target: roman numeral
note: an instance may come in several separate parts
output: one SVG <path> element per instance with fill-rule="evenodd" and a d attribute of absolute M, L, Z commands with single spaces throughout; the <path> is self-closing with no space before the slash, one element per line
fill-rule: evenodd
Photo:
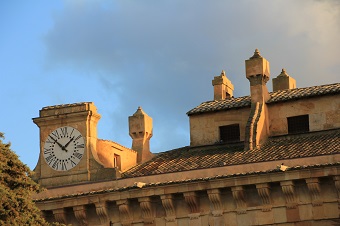
<path fill-rule="evenodd" d="M 54 141 L 52 139 L 51 141 L 49 136 L 46 141 L 46 143 L 54 143 Z"/>
<path fill-rule="evenodd" d="M 45 155 L 50 154 L 51 154 L 52 151 L 50 150 L 52 149 L 48 149 L 44 148 L 44 153 Z"/>
<path fill-rule="evenodd" d="M 71 160 L 73 159 L 70 159 L 72 167 L 76 166 L 76 163 L 73 161 Z"/>
<path fill-rule="evenodd" d="M 70 135 L 69 136 L 71 137 L 74 131 L 74 128 L 73 128 Z"/>
<path fill-rule="evenodd" d="M 74 141 L 76 141 L 82 137 L 81 135 L 78 135 L 75 139 Z"/>
<path fill-rule="evenodd" d="M 53 164 L 52 167 L 53 169 L 57 170 L 58 168 L 58 164 L 60 160 L 58 159 L 56 159 Z"/>
<path fill-rule="evenodd" d="M 73 155 L 74 156 L 78 158 L 79 159 L 83 158 L 81 157 L 84 155 L 77 152 L 74 152 Z"/>
<path fill-rule="evenodd" d="M 84 148 L 84 144 L 79 144 L 75 147 L 78 148 Z"/>
<path fill-rule="evenodd" d="M 62 162 L 62 170 L 67 170 L 67 167 L 66 162 Z"/>
<path fill-rule="evenodd" d="M 51 133 L 56 139 L 60 139 L 60 136 L 57 130 L 56 130 Z"/>
<path fill-rule="evenodd" d="M 68 136 L 67 127 L 62 127 L 64 128 L 60 128 L 61 132 L 63 137 L 67 137 Z"/>
<path fill-rule="evenodd" d="M 45 158 L 47 163 L 49 164 L 50 160 L 51 162 L 55 156 L 56 155 L 49 155 L 49 156 Z"/>

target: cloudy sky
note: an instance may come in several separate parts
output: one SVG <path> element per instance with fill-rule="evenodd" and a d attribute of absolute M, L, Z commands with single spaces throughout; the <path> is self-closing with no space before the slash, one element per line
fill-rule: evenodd
<path fill-rule="evenodd" d="M 253 55 L 255 48 L 259 48 L 262 55 L 271 63 L 271 78 L 278 76 L 282 68 L 286 68 L 288 74 L 296 79 L 298 88 L 339 82 L 340 60 L 340 3 L 336 1 L 289 0 L 265 1 L 218 1 L 183 0 L 109 1 L 102 0 L 82 1 L 73 0 L 29 1 L 12 0 L 0 2 L 0 93 L 2 104 L 0 115 L 0 131 L 5 133 L 6 141 L 12 143 L 12 148 L 31 169 L 35 168 L 39 153 L 39 130 L 31 119 L 38 116 L 40 108 L 47 106 L 88 101 L 94 102 L 102 117 L 98 125 L 98 138 L 112 140 L 131 148 L 131 139 L 128 134 L 128 118 L 140 106 L 154 120 L 154 135 L 151 140 L 151 148 L 153 152 L 160 152 L 183 146 L 189 145 L 189 122 L 186 112 L 202 102 L 213 99 L 213 88 L 210 81 L 224 69 L 235 87 L 234 97 L 249 95 L 249 83 L 245 77 L 244 61 Z M 267 86 L 272 90 L 270 81 Z"/>

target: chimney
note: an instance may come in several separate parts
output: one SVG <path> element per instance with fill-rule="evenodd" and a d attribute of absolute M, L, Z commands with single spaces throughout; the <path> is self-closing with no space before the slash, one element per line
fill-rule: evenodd
<path fill-rule="evenodd" d="M 266 102 L 270 97 L 266 84 L 269 79 L 270 75 L 270 71 L 269 62 L 264 58 L 260 54 L 259 50 L 257 48 L 252 57 L 245 61 L 246 69 L 246 78 L 250 81 L 251 104 L 251 108 L 249 117 L 246 125 L 245 140 L 245 150 L 250 150 L 254 149 L 258 147 L 267 139 L 269 132 L 269 126 L 267 109 Z"/>
<path fill-rule="evenodd" d="M 214 87 L 214 100 L 220 100 L 227 99 L 233 97 L 233 93 L 234 87 L 230 80 L 227 78 L 224 70 L 223 69 L 220 75 L 221 76 L 215 76 L 213 80 L 212 79 L 212 84 Z"/>
<path fill-rule="evenodd" d="M 150 139 L 152 136 L 152 118 L 147 115 L 142 109 L 141 107 L 138 107 L 137 111 L 131 116 L 129 116 L 129 134 L 133 140 L 132 143 L 132 149 L 136 151 L 137 151 L 137 163 L 139 164 L 151 159 L 152 155 L 150 151 L 150 147 L 149 143 Z"/>
<path fill-rule="evenodd" d="M 274 77 L 272 81 L 273 87 L 273 92 L 281 90 L 292 89 L 296 88 L 296 81 L 295 79 L 291 77 L 287 74 L 285 69 L 282 69 L 282 71 L 280 75 L 278 75 L 275 79 Z"/>
<path fill-rule="evenodd" d="M 270 75 L 270 70 L 269 63 L 266 59 L 261 56 L 259 51 L 260 50 L 256 49 L 253 56 L 249 58 L 249 59 L 245 61 L 246 67 L 246 77 L 250 82 L 251 101 L 254 103 L 258 102 L 262 103 L 266 101 L 270 98 L 266 84 L 269 79 Z"/>

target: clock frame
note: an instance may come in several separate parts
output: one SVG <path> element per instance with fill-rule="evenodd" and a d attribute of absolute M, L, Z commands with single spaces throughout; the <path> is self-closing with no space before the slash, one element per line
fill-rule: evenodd
<path fill-rule="evenodd" d="M 47 164 L 51 168 L 56 171 L 67 171 L 77 166 L 82 159 L 84 155 L 85 151 L 85 145 L 84 138 L 80 132 L 76 128 L 69 126 L 64 126 L 56 129 L 49 134 L 44 144 L 43 151 L 43 156 Z"/>

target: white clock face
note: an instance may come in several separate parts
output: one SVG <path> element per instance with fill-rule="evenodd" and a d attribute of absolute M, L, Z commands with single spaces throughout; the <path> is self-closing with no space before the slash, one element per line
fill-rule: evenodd
<path fill-rule="evenodd" d="M 43 153 L 44 158 L 47 164 L 53 169 L 57 171 L 66 171 L 71 169 L 78 165 L 84 154 L 85 145 L 83 137 L 79 131 L 73 127 L 65 126 L 66 127 L 61 127 L 55 130 L 49 134 L 45 142 Z"/>

